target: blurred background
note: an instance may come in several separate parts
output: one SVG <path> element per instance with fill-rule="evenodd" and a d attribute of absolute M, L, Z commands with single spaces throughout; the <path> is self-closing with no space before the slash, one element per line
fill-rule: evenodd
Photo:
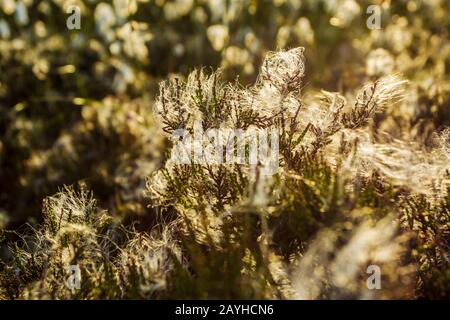
<path fill-rule="evenodd" d="M 225 77 L 232 81 L 236 76 L 243 86 L 255 81 L 260 64 L 267 51 L 305 46 L 307 67 L 304 92 L 312 92 L 322 89 L 346 94 L 366 81 L 386 74 L 399 73 L 410 81 L 407 102 L 377 117 L 375 126 L 395 136 L 427 143 L 432 133 L 450 125 L 450 2 L 445 0 L 402 0 L 390 1 L 316 0 L 120 0 L 108 1 L 86 0 L 0 0 L 0 227 L 14 228 L 40 218 L 43 198 L 54 193 L 63 185 L 82 181 L 90 187 L 103 207 L 125 219 L 146 219 L 149 208 L 144 196 L 145 178 L 161 164 L 165 141 L 159 135 L 151 112 L 159 81 L 175 76 L 183 77 L 196 67 L 222 68 Z M 381 29 L 370 29 L 367 25 L 369 5 L 377 5 L 381 12 Z M 65 24 L 74 13 L 72 5 L 80 9 L 80 29 L 69 30 Z"/>

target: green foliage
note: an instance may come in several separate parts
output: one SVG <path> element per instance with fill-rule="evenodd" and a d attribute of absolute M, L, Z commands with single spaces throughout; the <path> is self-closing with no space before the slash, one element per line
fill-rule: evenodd
<path fill-rule="evenodd" d="M 200 1 L 163 0 L 67 1 L 7 0 L 0 3 L 0 259 L 0 299 L 252 299 L 417 298 L 438 299 L 450 297 L 450 199 L 449 60 L 449 4 L 445 1 L 375 1 L 382 10 L 382 30 L 369 30 L 364 9 L 373 2 L 348 0 Z M 274 130 L 279 136 L 278 172 L 265 176 L 263 163 L 175 163 L 171 157 L 175 149 L 174 133 L 181 128 L 191 133 L 214 129 L 243 130 L 246 142 L 260 131 Z M 382 290 L 367 290 L 367 266 L 378 265 L 382 271 Z M 66 30 L 67 8 L 73 4 L 81 7 L 81 30 Z M 80 290 L 67 286 L 70 265 L 77 265 L 81 272 Z"/>

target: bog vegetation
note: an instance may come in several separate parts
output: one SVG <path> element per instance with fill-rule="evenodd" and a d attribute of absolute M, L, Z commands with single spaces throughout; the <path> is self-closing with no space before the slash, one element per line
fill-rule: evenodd
<path fill-rule="evenodd" d="M 366 25 L 367 1 L 275 0 L 265 1 L 163 0 L 65 1 L 3 0 L 0 7 L 0 299 L 393 299 L 438 299 L 450 297 L 450 84 L 449 2 L 443 1 L 374 1 L 382 10 L 382 29 L 369 30 Z M 278 171 L 263 175 L 262 164 L 197 162 L 181 164 L 171 160 L 175 130 L 193 131 L 198 123 L 204 129 L 273 130 L 279 134 Z M 67 10 L 72 4 L 81 7 L 81 30 L 66 30 Z M 372 290 L 366 285 L 372 265 L 381 271 L 381 289 Z M 80 288 L 67 286 L 70 265 L 80 268 Z"/>

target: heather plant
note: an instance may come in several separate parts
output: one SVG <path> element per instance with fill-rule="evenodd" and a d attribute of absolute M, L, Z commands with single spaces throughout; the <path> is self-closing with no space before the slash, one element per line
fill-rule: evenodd
<path fill-rule="evenodd" d="M 447 2 L 443 1 L 340 1 L 260 1 L 154 1 L 60 1 L 6 0 L 0 5 L 0 109 L 0 150 L 2 169 L 0 176 L 2 182 L 0 207 L 6 211 L 11 225 L 18 226 L 30 217 L 38 218 L 42 198 L 55 192 L 58 186 L 89 178 L 89 174 L 82 172 L 55 180 L 37 176 L 29 167 L 39 154 L 49 154 L 66 135 L 66 128 L 83 126 L 82 109 L 101 102 L 109 96 L 122 95 L 127 100 L 139 97 L 150 102 L 155 94 L 158 80 L 174 74 L 187 75 L 193 66 L 221 67 L 223 80 L 232 80 L 238 74 L 241 83 L 250 84 L 256 79 L 259 65 L 269 51 L 305 45 L 309 73 L 304 84 L 307 91 L 319 88 L 351 94 L 367 80 L 400 72 L 412 81 L 404 103 L 388 105 L 386 112 L 376 114 L 373 126 L 397 138 L 433 144 L 434 133 L 448 126 L 448 35 Z M 115 156 L 106 166 L 115 169 L 92 173 L 103 180 L 93 179 L 92 187 L 103 204 L 114 210 L 114 204 L 109 195 L 117 190 L 104 186 L 117 178 L 112 173 L 118 167 L 127 166 Z M 381 29 L 367 29 L 365 9 L 370 5 L 377 5 L 381 12 Z M 111 158 L 101 147 L 93 158 L 83 151 L 77 158 L 81 161 L 73 165 L 82 168 L 90 159 Z M 75 6 L 80 10 L 80 28 L 68 30 L 66 26 Z M 57 176 L 61 170 L 71 172 L 73 168 L 63 168 L 46 163 L 46 175 Z M 137 206 L 134 201 L 125 201 L 127 206 Z M 87 142 L 83 148 L 93 151 Z"/>
<path fill-rule="evenodd" d="M 148 232 L 136 231 L 96 207 L 91 194 L 82 187 L 79 193 L 70 188 L 44 201 L 44 224 L 37 229 L 31 226 L 17 241 L 9 243 L 9 261 L 2 264 L 2 294 L 12 298 L 214 298 L 375 298 L 445 297 L 447 292 L 448 249 L 447 245 L 448 189 L 442 190 L 423 179 L 421 188 L 410 187 L 406 181 L 397 177 L 402 171 L 401 161 L 406 161 L 407 157 L 397 157 L 397 142 L 380 144 L 369 136 L 373 129 L 369 124 L 374 115 L 391 103 L 401 103 L 403 81 L 389 75 L 363 87 L 355 96 L 353 106 L 346 103 L 351 97 L 323 91 L 317 98 L 304 98 L 301 90 L 305 69 L 303 48 L 268 54 L 254 87 L 242 87 L 237 83 L 223 84 L 216 72 L 209 76 L 202 70 L 192 72 L 185 82 L 177 79 L 162 83 L 155 109 L 160 129 L 169 139 L 176 130 L 184 127 L 189 130 L 197 122 L 206 130 L 214 126 L 274 128 L 279 131 L 279 170 L 271 176 L 261 174 L 261 164 L 194 163 L 176 164 L 166 157 L 163 166 L 147 179 L 148 197 L 158 209 L 158 223 Z M 421 167 L 425 175 L 436 170 L 443 176 L 434 177 L 443 185 L 448 181 L 448 140 L 441 135 L 439 151 L 447 160 L 437 160 L 434 151 L 419 151 L 429 163 Z M 383 291 L 370 291 L 366 285 L 365 270 L 374 265 L 383 270 Z M 80 289 L 68 288 L 64 281 L 69 265 L 78 265 L 81 270 Z M 414 153 L 415 149 L 403 142 L 404 152 Z M 170 151 L 176 141 L 168 141 Z M 386 151 L 369 154 L 372 149 Z"/>
<path fill-rule="evenodd" d="M 449 298 L 449 275 L 450 157 L 449 152 L 448 3 L 444 1 L 375 1 L 382 14 L 381 29 L 368 29 L 364 13 L 369 1 L 210 1 L 58 1 L 8 0 L 0 3 L 0 299 L 98 299 L 213 298 L 330 299 Z M 68 8 L 74 5 L 81 9 L 81 29 L 65 30 Z M 264 158 L 255 158 L 251 146 L 255 141 L 262 151 L 275 156 L 276 170 L 268 171 Z M 379 270 L 381 289 L 370 287 L 371 272 Z M 266 132 L 274 132 L 276 139 L 266 144 L 260 137 Z M 218 161 L 228 157 L 227 146 L 237 161 Z M 194 140 L 199 131 L 207 140 Z"/>
<path fill-rule="evenodd" d="M 216 246 L 227 252 L 232 245 L 247 245 L 240 237 L 244 236 L 251 244 L 250 254 L 255 254 L 255 270 L 269 275 L 269 289 L 263 297 L 307 297 L 311 298 L 376 297 L 375 293 L 360 285 L 348 285 L 361 277 L 361 270 L 373 263 L 383 266 L 383 270 L 393 270 L 385 274 L 388 290 L 377 297 L 414 297 L 419 291 L 414 292 L 415 264 L 425 257 L 420 254 L 411 254 L 410 239 L 416 229 L 401 223 L 409 207 L 396 201 L 406 198 L 416 201 L 427 195 L 433 197 L 426 202 L 438 212 L 446 207 L 445 198 L 447 193 L 448 155 L 443 147 L 426 153 L 403 142 L 380 143 L 369 136 L 374 133 L 368 123 L 390 104 L 401 103 L 403 81 L 389 75 L 363 87 L 355 96 L 353 106 L 349 106 L 345 97 L 336 93 L 323 92 L 310 106 L 303 98 L 301 92 L 304 71 L 303 48 L 270 54 L 262 65 L 260 76 L 253 87 L 226 86 L 217 82 L 217 74 L 207 77 L 200 71 L 194 71 L 184 84 L 177 79 L 162 84 L 156 112 L 168 134 L 183 126 L 188 128 L 194 119 L 200 119 L 204 129 L 218 124 L 238 127 L 242 125 L 275 126 L 280 133 L 280 171 L 271 177 L 260 175 L 260 166 L 232 166 L 214 163 L 198 164 L 179 164 L 169 161 L 149 179 L 148 186 L 153 200 L 180 223 L 180 231 L 198 244 L 209 248 L 206 253 L 200 253 L 197 248 L 187 247 L 187 254 L 193 262 L 191 276 L 202 295 L 196 297 L 213 298 L 216 291 L 201 286 L 214 283 L 196 262 L 199 257 L 214 264 Z M 316 274 L 312 260 L 322 255 L 327 259 L 322 262 L 319 280 L 314 280 L 308 273 Z M 420 186 L 410 185 L 405 170 L 415 169 L 420 177 Z M 310 243 L 316 233 L 328 229 L 319 234 L 327 242 L 318 244 Z M 300 280 L 292 271 L 299 260 Z M 234 106 L 239 106 L 240 111 L 222 112 Z M 315 283 L 308 285 L 302 281 L 310 278 Z M 416 166 L 412 154 L 422 162 Z M 400 282 L 404 285 L 402 290 L 395 289 Z M 265 117 L 263 122 L 252 111 Z M 327 252 L 333 252 L 334 259 L 330 260 Z M 214 115 L 224 121 L 214 122 Z M 292 280 L 300 283 L 290 287 Z M 401 277 L 394 274 L 401 269 Z M 339 240 L 338 247 L 331 246 Z M 241 250 L 241 260 L 246 258 Z M 252 294 L 246 297 L 262 297 Z M 174 282 L 183 277 L 174 277 Z"/>
<path fill-rule="evenodd" d="M 165 286 L 167 274 L 173 266 L 175 258 L 180 258 L 179 249 L 169 233 L 170 226 L 166 225 L 150 234 L 143 233 L 137 234 L 132 228 L 126 229 L 118 221 L 105 211 L 98 208 L 91 194 L 82 185 L 77 188 L 67 187 L 59 193 L 45 200 L 43 212 L 44 222 L 38 229 L 29 226 L 26 232 L 19 235 L 21 239 L 8 249 L 9 263 L 3 263 L 0 281 L 5 298 L 36 299 L 141 299 L 157 297 L 159 293 Z M 76 266 L 81 270 L 79 288 L 71 288 L 68 284 L 70 266 Z"/>

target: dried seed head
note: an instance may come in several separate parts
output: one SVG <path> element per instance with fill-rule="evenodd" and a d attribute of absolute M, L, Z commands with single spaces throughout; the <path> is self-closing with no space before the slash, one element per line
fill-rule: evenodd
<path fill-rule="evenodd" d="M 280 93 L 286 94 L 295 91 L 299 92 L 301 88 L 302 80 L 305 73 L 304 54 L 304 47 L 299 47 L 287 51 L 269 52 L 266 57 L 261 68 L 259 81 L 263 86 L 267 85 L 275 87 Z"/>

